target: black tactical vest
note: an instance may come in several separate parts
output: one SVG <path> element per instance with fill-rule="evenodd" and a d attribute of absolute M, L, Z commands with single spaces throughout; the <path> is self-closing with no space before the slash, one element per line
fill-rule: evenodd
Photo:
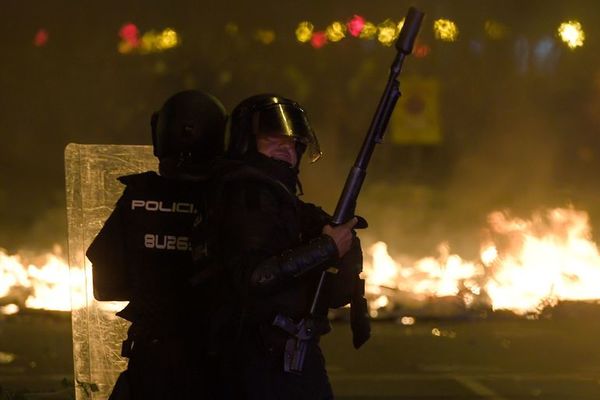
<path fill-rule="evenodd" d="M 99 300 L 129 300 L 130 304 L 119 315 L 133 322 L 144 322 L 151 325 L 162 324 L 168 319 L 174 318 L 183 313 L 188 300 L 190 278 L 193 274 L 191 234 L 194 223 L 202 222 L 205 182 L 169 179 L 152 172 L 118 178 L 126 187 L 113 212 L 86 252 L 93 265 L 94 296 Z"/>

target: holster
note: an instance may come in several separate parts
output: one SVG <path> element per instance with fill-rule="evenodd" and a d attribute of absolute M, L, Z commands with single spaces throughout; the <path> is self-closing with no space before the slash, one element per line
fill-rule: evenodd
<path fill-rule="evenodd" d="M 278 327 L 290 335 L 285 344 L 284 353 L 284 371 L 290 373 L 301 374 L 310 342 L 317 340 L 324 330 L 329 328 L 328 324 L 317 321 L 310 317 L 302 319 L 299 323 L 295 323 L 292 319 L 278 313 L 273 322 L 273 326 Z"/>

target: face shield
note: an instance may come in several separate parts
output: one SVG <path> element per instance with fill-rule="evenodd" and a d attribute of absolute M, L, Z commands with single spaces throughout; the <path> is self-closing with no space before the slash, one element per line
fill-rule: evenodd
<path fill-rule="evenodd" d="M 274 136 L 281 135 L 293 138 L 298 143 L 304 148 L 311 162 L 316 162 L 322 155 L 318 141 L 309 123 L 303 110 L 294 104 L 276 103 L 255 111 L 252 116 L 252 130 L 254 135 L 265 135 Z"/>

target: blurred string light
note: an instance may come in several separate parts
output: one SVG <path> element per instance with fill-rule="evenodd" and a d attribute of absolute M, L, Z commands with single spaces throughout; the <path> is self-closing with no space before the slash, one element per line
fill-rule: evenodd
<path fill-rule="evenodd" d="M 325 32 L 328 40 L 332 42 L 337 42 L 343 39 L 346 35 L 346 26 L 342 23 L 338 21 L 335 21 L 327 27 Z"/>
<path fill-rule="evenodd" d="M 378 36 L 377 38 L 379 42 L 386 46 L 391 46 L 399 34 L 398 24 L 387 18 L 386 20 L 379 24 L 377 28 L 378 28 Z"/>
<path fill-rule="evenodd" d="M 37 31 L 34 37 L 34 38 L 33 42 L 36 47 L 40 47 L 44 46 L 48 42 L 49 36 L 48 32 L 44 29 L 42 28 Z"/>
<path fill-rule="evenodd" d="M 346 24 L 348 32 L 349 32 L 351 36 L 355 37 L 359 37 L 365 25 L 365 18 L 359 15 L 354 15 Z"/>
<path fill-rule="evenodd" d="M 327 38 L 326 33 L 322 31 L 317 31 L 319 32 L 313 32 L 310 43 L 311 43 L 312 47 L 316 48 L 317 49 L 322 48 L 326 43 L 327 45 Z"/>
<path fill-rule="evenodd" d="M 504 38 L 508 33 L 508 28 L 504 25 L 499 22 L 492 20 L 487 20 L 484 24 L 484 30 L 487 36 L 492 39 L 497 40 Z"/>
<path fill-rule="evenodd" d="M 121 40 L 125 42 L 132 47 L 138 47 L 140 43 L 140 36 L 139 38 L 140 33 L 138 28 L 135 24 L 131 23 L 125 23 L 121 28 L 119 32 L 119 36 Z"/>
<path fill-rule="evenodd" d="M 583 30 L 580 22 L 574 20 L 570 21 L 561 23 L 558 29 L 558 34 L 562 41 L 566 43 L 569 48 L 574 49 L 582 46 L 585 39 L 585 34 Z"/>
<path fill-rule="evenodd" d="M 276 36 L 274 31 L 272 30 L 264 29 L 260 29 L 255 32 L 254 37 L 255 39 L 263 44 L 268 45 L 274 42 Z"/>
<path fill-rule="evenodd" d="M 145 33 L 140 37 L 140 32 L 137 26 L 132 23 L 127 23 L 122 26 L 119 32 L 121 40 L 118 46 L 119 52 L 123 54 L 137 53 L 142 54 L 161 52 L 178 46 L 181 42 L 180 38 L 176 31 L 171 28 L 167 28 L 159 32 L 152 30 Z"/>
<path fill-rule="evenodd" d="M 309 42 L 311 39 L 313 34 L 314 28 L 313 24 L 307 21 L 304 21 L 299 23 L 297 28 L 295 32 L 296 36 L 296 38 L 299 42 L 304 43 Z"/>
<path fill-rule="evenodd" d="M 433 26 L 435 37 L 443 41 L 452 42 L 456 41 L 459 35 L 459 31 L 456 23 L 448 19 L 439 19 L 435 21 Z"/>
<path fill-rule="evenodd" d="M 362 39 L 374 39 L 377 33 L 377 26 L 371 22 L 365 22 L 365 23 L 361 32 L 359 36 Z"/>
<path fill-rule="evenodd" d="M 339 21 L 334 21 L 321 33 L 314 32 L 314 25 L 306 20 L 299 23 L 295 31 L 296 40 L 302 43 L 310 42 L 316 48 L 320 48 L 329 42 L 338 42 L 348 36 L 369 40 L 377 38 L 379 42 L 386 46 L 391 46 L 398 37 L 401 30 L 404 24 L 404 18 L 397 23 L 390 19 L 387 19 L 378 25 L 368 21 L 362 16 L 354 14 L 345 24 Z M 425 56 L 429 52 L 429 48 L 421 48 L 421 56 Z"/>

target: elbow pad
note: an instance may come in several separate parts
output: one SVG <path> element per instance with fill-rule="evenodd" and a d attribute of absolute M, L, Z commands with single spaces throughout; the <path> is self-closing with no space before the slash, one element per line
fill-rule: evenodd
<path fill-rule="evenodd" d="M 278 257 L 273 257 L 258 265 L 253 271 L 250 280 L 251 287 L 257 289 L 272 289 L 287 281 L 296 278 L 321 265 L 326 261 L 338 255 L 337 248 L 333 239 L 327 235 L 322 235 L 303 245 L 286 251 Z"/>

